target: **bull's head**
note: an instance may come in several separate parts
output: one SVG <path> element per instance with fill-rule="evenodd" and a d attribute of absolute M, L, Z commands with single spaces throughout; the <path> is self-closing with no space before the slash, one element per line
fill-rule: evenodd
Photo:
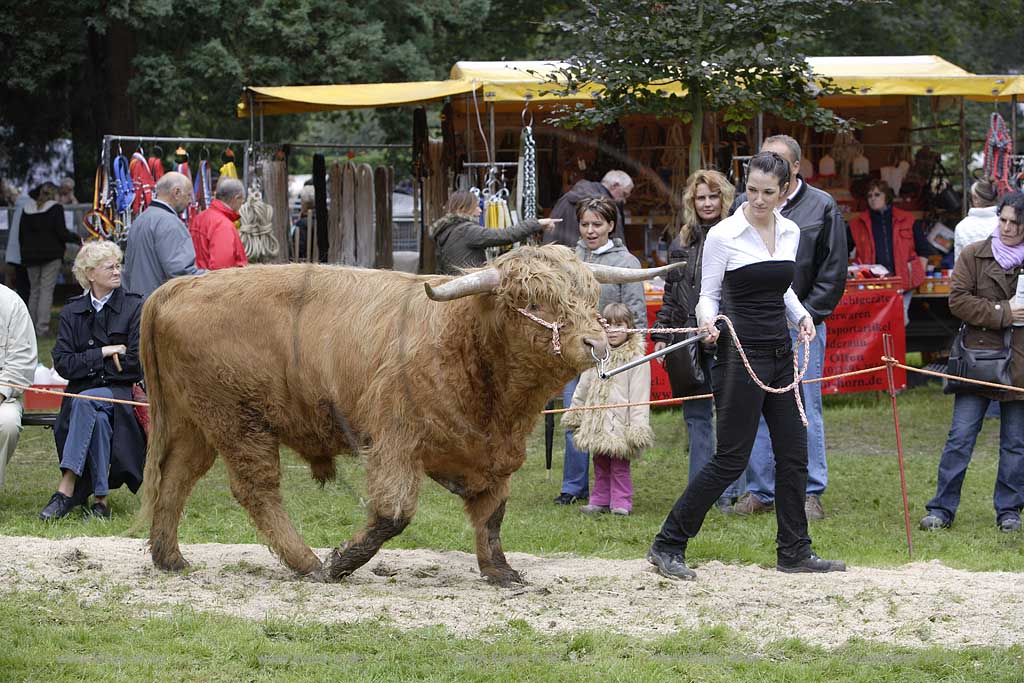
<path fill-rule="evenodd" d="M 619 268 L 581 262 L 572 250 L 555 244 L 541 247 L 521 247 L 496 259 L 491 267 L 473 271 L 437 286 L 425 285 L 427 295 L 434 301 L 448 301 L 474 295 L 494 295 L 500 303 L 496 311 L 502 317 L 505 333 L 517 336 L 530 345 L 534 351 L 553 353 L 551 330 L 521 314 L 520 309 L 552 325 L 559 324 L 558 335 L 563 360 L 578 371 L 594 365 L 595 359 L 606 356 L 608 342 L 597 312 L 601 284 L 618 284 L 641 281 L 666 272 L 680 264 L 651 269 Z"/>

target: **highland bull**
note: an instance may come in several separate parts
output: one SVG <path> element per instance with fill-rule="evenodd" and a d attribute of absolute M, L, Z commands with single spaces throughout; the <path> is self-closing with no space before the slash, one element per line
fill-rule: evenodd
<path fill-rule="evenodd" d="M 596 313 L 600 283 L 638 281 L 666 269 L 634 270 L 583 265 L 566 247 L 523 247 L 498 258 L 489 268 L 450 278 L 327 266 L 259 266 L 173 280 L 154 292 L 144 307 L 140 343 L 152 415 L 141 519 L 151 521 L 150 544 L 154 565 L 169 571 L 188 567 L 178 545 L 178 525 L 187 497 L 219 453 L 225 463 L 232 492 L 279 558 L 294 571 L 321 580 L 340 580 L 361 566 L 413 519 L 424 473 L 461 498 L 475 533 L 476 554 L 482 576 L 501 585 L 522 581 L 503 556 L 500 533 L 511 476 L 525 462 L 525 441 L 550 395 L 608 351 L 606 335 Z M 367 471 L 368 525 L 321 562 L 296 531 L 281 503 L 279 445 L 287 445 L 309 464 L 313 478 L 322 484 L 335 476 L 335 454 L 361 454 Z"/>

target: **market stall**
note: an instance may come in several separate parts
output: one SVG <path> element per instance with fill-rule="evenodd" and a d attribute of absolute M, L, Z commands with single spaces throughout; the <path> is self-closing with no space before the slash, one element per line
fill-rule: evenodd
<path fill-rule="evenodd" d="M 480 187 L 497 181 L 514 196 L 519 195 L 525 147 L 532 147 L 536 183 L 530 198 L 542 212 L 551 208 L 558 197 L 579 178 L 597 179 L 610 168 L 621 168 L 631 174 L 637 184 L 627 206 L 626 245 L 647 265 L 665 260 L 665 228 L 673 221 L 672 198 L 685 178 L 689 128 L 680 121 L 634 116 L 593 131 L 569 131 L 548 122 L 558 106 L 591 100 L 598 91 L 583 89 L 568 98 L 552 94 L 546 80 L 558 67 L 552 62 L 459 62 L 452 67 L 448 80 L 423 83 L 247 88 L 239 105 L 239 116 L 249 116 L 254 132 L 263 115 L 361 107 L 423 105 L 442 102 L 442 141 L 423 141 L 413 154 L 426 159 L 430 169 L 418 178 L 422 226 L 431 221 L 439 203 L 451 188 Z M 1012 101 L 1023 84 L 1018 77 L 974 75 L 938 57 L 926 55 L 894 57 L 810 57 L 814 70 L 851 93 L 822 99 L 821 104 L 867 125 L 853 134 L 817 133 L 799 125 L 762 115 L 749 122 L 744 132 L 728 134 L 714 112 L 707 114 L 702 142 L 703 163 L 741 178 L 744 158 L 755 152 L 764 136 L 785 132 L 800 141 L 805 151 L 803 166 L 809 182 L 831 193 L 849 213 L 863 209 L 857 184 L 879 175 L 902 187 L 896 202 L 920 220 L 938 220 L 933 207 L 922 205 L 923 187 L 931 185 L 942 149 L 929 130 L 913 127 L 911 97 L 928 97 L 938 107 L 958 107 L 959 138 L 951 148 L 964 163 L 945 172 L 960 183 L 963 199 L 968 181 L 966 161 L 972 148 L 965 134 L 963 100 Z M 943 281 L 938 277 L 911 310 L 926 306 L 931 313 L 941 309 Z M 858 296 L 850 291 L 841 306 L 853 305 Z M 1011 127 L 1016 137 L 1015 109 L 1011 107 Z M 876 292 L 874 304 L 888 309 Z M 429 259 L 421 258 L 421 265 L 429 272 Z M 954 225 L 959 215 L 951 214 L 946 220 Z M 524 131 L 528 131 L 531 145 L 524 144 Z M 521 198 L 514 208 L 523 211 Z"/>

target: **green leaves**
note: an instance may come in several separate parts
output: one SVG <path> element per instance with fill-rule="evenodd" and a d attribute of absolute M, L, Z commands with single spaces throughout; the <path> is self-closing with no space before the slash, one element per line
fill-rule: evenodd
<path fill-rule="evenodd" d="M 851 0 L 750 0 L 740 3 L 721 3 L 710 0 L 674 0 L 670 2 L 643 0 L 627 3 L 616 0 L 589 0 L 586 5 L 588 13 L 570 28 L 583 42 L 583 48 L 567 61 L 567 65 L 551 77 L 552 91 L 565 95 L 589 83 L 605 88 L 590 107 L 557 110 L 555 119 L 565 126 L 589 126 L 637 113 L 665 116 L 691 116 L 709 110 L 718 112 L 732 129 L 761 110 L 820 127 L 841 127 L 843 123 L 816 105 L 818 93 L 836 92 L 828 82 L 817 86 L 802 48 L 823 32 L 823 22 L 831 12 L 851 6 Z M 699 135 L 691 139 L 691 167 L 699 160 Z M 686 93 L 667 96 L 670 84 L 686 85 Z"/>

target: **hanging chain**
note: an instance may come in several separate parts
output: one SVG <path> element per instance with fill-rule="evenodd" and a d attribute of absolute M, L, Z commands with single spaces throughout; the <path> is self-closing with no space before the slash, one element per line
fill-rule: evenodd
<path fill-rule="evenodd" d="M 523 130 L 523 183 L 522 206 L 522 220 L 528 220 L 537 219 L 537 195 L 536 172 L 536 147 L 531 125 L 526 125 Z"/>

